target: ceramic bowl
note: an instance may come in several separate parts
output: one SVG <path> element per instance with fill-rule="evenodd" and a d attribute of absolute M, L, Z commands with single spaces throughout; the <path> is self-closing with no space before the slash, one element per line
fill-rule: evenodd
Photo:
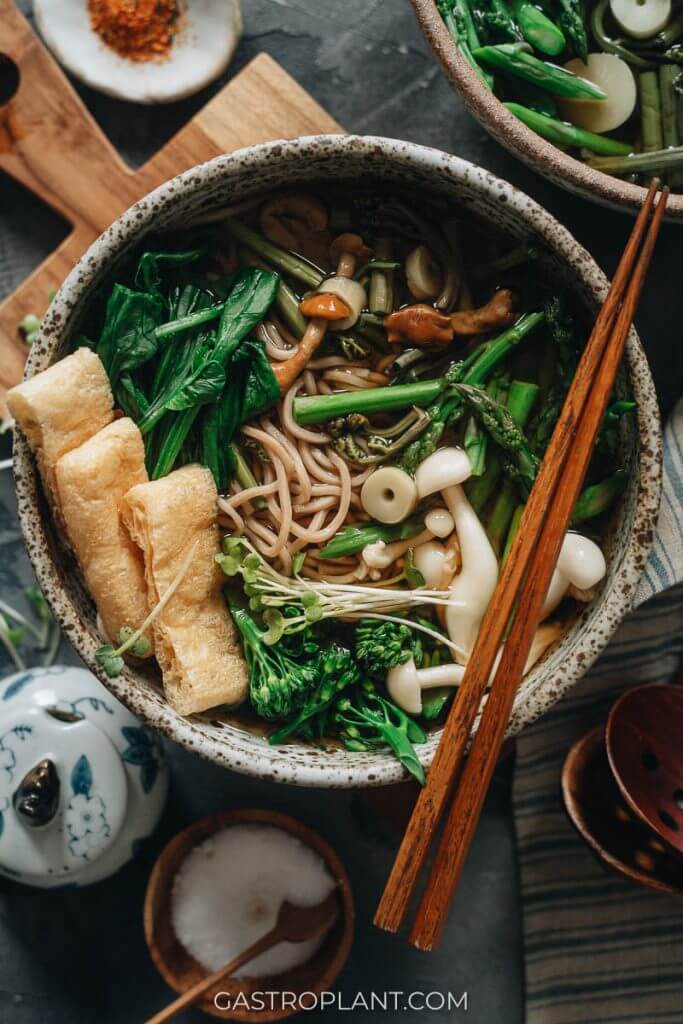
<path fill-rule="evenodd" d="M 472 164 L 432 149 L 383 138 L 328 135 L 274 142 L 245 149 L 198 166 L 172 179 L 130 208 L 96 241 L 72 271 L 48 309 L 39 338 L 32 347 L 25 374 L 31 376 L 58 359 L 78 330 L 86 301 L 115 263 L 150 232 L 281 186 L 294 186 L 308 181 L 364 183 L 376 179 L 414 190 L 431 189 L 509 233 L 511 239 L 532 238 L 543 252 L 548 273 L 573 292 L 588 316 L 594 316 L 606 293 L 607 281 L 592 258 L 556 220 L 522 192 Z M 300 743 L 272 746 L 237 720 L 210 714 L 181 718 L 166 702 L 154 674 L 128 667 L 117 679 L 109 679 L 94 660 L 99 642 L 94 609 L 75 565 L 62 543 L 42 496 L 34 461 L 24 436 L 16 434 L 14 465 L 20 518 L 28 551 L 41 586 L 64 632 L 90 669 L 136 714 L 178 742 L 214 762 L 237 771 L 277 781 L 313 786 L 340 787 L 381 785 L 402 780 L 404 772 L 390 754 L 350 752 L 334 747 L 323 751 Z M 638 407 L 637 421 L 624 441 L 630 471 L 628 488 L 614 514 L 606 543 L 608 572 L 600 592 L 567 633 L 526 678 L 518 694 L 508 732 L 517 733 L 555 703 L 593 662 L 630 606 L 633 590 L 644 567 L 658 512 L 661 487 L 661 435 L 657 401 L 647 362 L 634 330 L 627 342 L 627 368 Z M 425 766 L 430 764 L 440 736 L 437 731 L 417 750 Z"/>
<path fill-rule="evenodd" d="M 422 30 L 452 85 L 461 95 L 469 111 L 496 140 L 542 175 L 562 187 L 613 208 L 634 212 L 641 206 L 646 194 L 646 189 L 589 167 L 530 130 L 497 99 L 458 51 L 438 11 L 435 0 L 411 0 Z M 683 194 L 672 194 L 667 204 L 666 219 L 683 221 Z"/>
<path fill-rule="evenodd" d="M 203 1012 L 218 1018 L 263 1024 L 284 1019 L 298 1012 L 298 1000 L 310 1009 L 320 993 L 331 990 L 349 955 L 353 939 L 355 915 L 352 891 L 346 871 L 334 850 L 320 835 L 292 817 L 275 811 L 258 809 L 239 809 L 216 814 L 196 822 L 174 837 L 161 853 L 152 871 L 146 893 L 143 914 L 145 937 L 152 959 L 167 984 L 178 993 L 183 993 L 207 976 L 207 972 L 182 946 L 175 933 L 172 921 L 172 894 L 175 878 L 183 862 L 193 848 L 223 829 L 241 825 L 268 826 L 288 833 L 307 845 L 323 859 L 330 874 L 336 880 L 339 905 L 338 918 L 310 960 L 281 974 L 265 977 L 226 978 L 196 1004 Z M 293 993 L 297 998 L 282 1004 L 277 1000 L 257 1009 L 254 993 Z"/>

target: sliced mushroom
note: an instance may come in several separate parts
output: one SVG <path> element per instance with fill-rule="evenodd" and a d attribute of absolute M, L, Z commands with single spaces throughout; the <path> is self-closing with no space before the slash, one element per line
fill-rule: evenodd
<path fill-rule="evenodd" d="M 418 347 L 429 345 L 447 345 L 453 340 L 453 329 L 450 316 L 442 313 L 427 304 L 415 304 L 397 310 L 385 318 L 384 325 L 387 332 L 387 340 L 391 343 L 407 343 Z"/>
<path fill-rule="evenodd" d="M 331 322 L 344 320 L 349 318 L 351 311 L 349 307 L 339 296 L 329 292 L 317 292 L 305 298 L 299 305 L 300 312 L 308 318 L 319 317 Z"/>
<path fill-rule="evenodd" d="M 597 585 L 606 573 L 606 565 L 604 556 L 598 545 L 583 535 L 569 532 L 565 537 L 551 581 L 543 608 L 541 617 L 545 618 L 553 612 L 572 585 L 580 591 L 589 590 Z"/>
<path fill-rule="evenodd" d="M 433 255 L 426 245 L 421 244 L 411 251 L 405 261 L 405 273 L 407 286 L 413 296 L 418 299 L 435 298 L 440 295 L 443 280 L 440 268 Z"/>
<path fill-rule="evenodd" d="M 517 317 L 513 308 L 514 304 L 514 294 L 508 289 L 499 289 L 485 305 L 475 309 L 459 311 L 451 315 L 450 319 L 454 335 L 476 335 L 488 332 L 512 324 Z"/>
<path fill-rule="evenodd" d="M 409 474 L 397 467 L 385 466 L 374 471 L 365 482 L 361 491 L 361 504 L 370 517 L 383 523 L 393 524 L 401 522 L 411 514 L 417 503 L 417 490 L 415 482 Z"/>

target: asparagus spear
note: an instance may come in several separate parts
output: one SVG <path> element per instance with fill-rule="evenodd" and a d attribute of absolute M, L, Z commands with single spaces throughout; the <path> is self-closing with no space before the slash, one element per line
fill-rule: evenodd
<path fill-rule="evenodd" d="M 522 41 L 523 37 L 522 33 L 512 17 L 509 9 L 504 0 L 489 0 L 490 5 L 487 19 L 488 23 L 495 33 L 502 37 L 503 41 L 514 42 Z"/>
<path fill-rule="evenodd" d="M 459 51 L 481 79 L 490 89 L 493 84 L 493 77 L 475 61 L 472 51 L 472 41 L 476 39 L 474 46 L 478 47 L 479 43 L 472 17 L 466 0 L 438 0 L 438 7 L 450 35 Z"/>
<path fill-rule="evenodd" d="M 493 439 L 510 459 L 511 473 L 528 494 L 535 479 L 539 464 L 539 460 L 533 453 L 523 432 L 515 421 L 507 407 L 496 401 L 483 389 L 464 384 L 456 385 L 457 391 L 471 407 L 479 420 Z"/>
<path fill-rule="evenodd" d="M 662 150 L 664 145 L 663 139 L 661 109 L 658 79 L 657 73 L 653 71 L 643 71 L 638 77 L 638 87 L 640 103 L 641 121 L 642 150 L 647 153 Z"/>
<path fill-rule="evenodd" d="M 559 20 L 560 24 L 578 56 L 585 62 L 588 55 L 588 45 L 582 5 L 582 0 L 559 0 L 560 10 Z"/>
<path fill-rule="evenodd" d="M 294 418 L 302 425 L 323 422 L 355 412 L 367 414 L 405 409 L 415 405 L 419 407 L 430 407 L 437 399 L 444 398 L 463 408 L 463 400 L 452 394 L 452 384 L 461 382 L 476 385 L 485 383 L 494 367 L 537 326 L 545 319 L 542 312 L 526 313 L 510 328 L 475 351 L 464 363 L 455 363 L 444 376 L 435 379 L 400 385 L 373 388 L 355 392 L 340 392 L 327 395 L 307 396 L 295 399 L 293 406 Z M 464 364 L 464 375 L 460 376 Z"/>
<path fill-rule="evenodd" d="M 492 497 L 499 482 L 502 471 L 501 457 L 498 451 L 494 450 L 488 458 L 484 474 L 480 477 L 467 482 L 465 488 L 468 499 L 477 513 L 479 514 Z M 524 428 L 540 390 L 538 385 L 527 381 L 513 380 L 508 391 L 507 400 L 507 407 L 513 418 L 520 428 Z"/>
<path fill-rule="evenodd" d="M 565 36 L 557 25 L 533 3 L 528 0 L 512 0 L 511 5 L 514 16 L 525 39 L 540 52 L 550 56 L 556 56 L 564 50 L 566 45 Z"/>
<path fill-rule="evenodd" d="M 575 126 L 567 122 L 560 121 L 513 102 L 509 102 L 504 105 L 531 129 L 560 148 L 582 147 L 594 153 L 609 156 L 624 156 L 633 151 L 631 146 L 605 136 Z"/>
<path fill-rule="evenodd" d="M 669 173 L 673 171 L 679 171 L 683 169 L 683 145 L 666 149 L 640 153 L 632 153 L 625 156 L 603 157 L 596 157 L 588 161 L 589 165 L 606 173 L 623 176 L 627 175 L 652 172 L 657 173 Z"/>
<path fill-rule="evenodd" d="M 554 95 L 578 99 L 603 100 L 607 98 L 605 93 L 594 84 L 562 68 L 550 64 L 536 58 L 525 49 L 525 44 L 502 44 L 497 46 L 485 46 L 473 51 L 475 59 L 497 70 L 532 83 Z"/>
<path fill-rule="evenodd" d="M 666 63 L 659 68 L 659 79 L 664 145 L 669 148 L 679 146 L 681 141 L 680 135 L 679 120 L 681 112 L 681 99 L 678 92 L 679 82 L 683 80 L 683 74 L 678 66 Z M 680 188 L 683 184 L 683 173 L 675 172 L 667 176 L 670 186 Z"/>
<path fill-rule="evenodd" d="M 572 526 L 576 526 L 587 520 L 599 515 L 606 511 L 624 491 L 628 482 L 628 473 L 623 470 L 619 470 L 614 474 L 601 482 L 586 487 L 577 501 L 572 518 Z"/>

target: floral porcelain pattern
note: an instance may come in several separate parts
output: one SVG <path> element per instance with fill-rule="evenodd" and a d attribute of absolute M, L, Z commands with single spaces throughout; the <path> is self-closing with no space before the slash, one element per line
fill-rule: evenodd
<path fill-rule="evenodd" d="M 163 809 L 167 788 L 167 770 L 161 741 L 149 727 L 141 724 L 84 668 L 58 667 L 21 672 L 0 683 L 0 874 L 36 886 L 85 885 L 110 875 L 134 855 L 138 846 L 153 830 Z M 46 758 L 53 762 L 58 783 L 54 817 L 38 828 L 17 813 L 16 793 L 30 772 Z"/>

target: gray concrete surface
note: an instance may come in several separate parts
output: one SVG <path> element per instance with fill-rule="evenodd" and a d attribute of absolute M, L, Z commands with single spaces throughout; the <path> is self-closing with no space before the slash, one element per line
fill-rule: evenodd
<path fill-rule="evenodd" d="M 384 1019 L 466 1020 L 471 1024 L 519 1024 L 523 1019 L 523 975 L 520 920 L 509 791 L 510 765 L 500 768 L 491 790 L 443 947 L 438 954 L 424 955 L 373 929 L 370 920 L 398 838 L 385 813 L 361 794 L 318 792 L 268 785 L 221 771 L 171 746 L 172 784 L 167 810 L 158 833 L 143 857 L 111 880 L 85 890 L 43 893 L 0 881 L 0 1024 L 130 1024 L 143 1020 L 169 996 L 147 956 L 141 926 L 141 901 L 152 860 L 167 838 L 196 817 L 226 806 L 265 806 L 286 810 L 319 829 L 337 848 L 351 874 L 358 910 L 357 940 L 338 986 L 347 1007 L 358 992 L 413 991 L 468 994 L 468 1010 L 386 1012 Z M 349 130 L 404 138 L 448 150 L 485 166 L 523 188 L 551 210 L 590 249 L 608 273 L 613 269 L 629 230 L 628 218 L 579 201 L 538 177 L 497 146 L 469 116 L 438 69 L 416 25 L 408 0 L 244 0 L 245 35 L 229 75 L 262 50 L 269 52 Z M 661 238 L 638 323 L 653 366 L 663 411 L 668 410 L 683 388 L 683 355 L 679 327 L 681 266 L 678 230 L 667 225 Z M 0 176 L 0 295 L 7 293 L 57 242 L 65 230 L 60 221 L 8 178 Z M 133 165 L 140 163 L 181 126 L 212 92 L 211 88 L 199 96 L 161 110 L 139 108 L 83 90 L 84 99 L 110 138 Z M 32 577 L 19 537 L 9 475 L 0 478 L 0 593 L 4 599 L 20 601 L 20 590 Z M 345 1010 L 327 1010 L 327 1019 L 348 1019 Z M 0 459 L 7 454 L 7 438 L 0 440 Z M 187 1013 L 181 1020 L 199 1020 L 198 1013 Z M 0 652 L 0 673 L 9 670 Z M 75 660 L 65 647 L 61 658 Z M 355 1020 L 369 1015 L 356 1009 Z"/>

